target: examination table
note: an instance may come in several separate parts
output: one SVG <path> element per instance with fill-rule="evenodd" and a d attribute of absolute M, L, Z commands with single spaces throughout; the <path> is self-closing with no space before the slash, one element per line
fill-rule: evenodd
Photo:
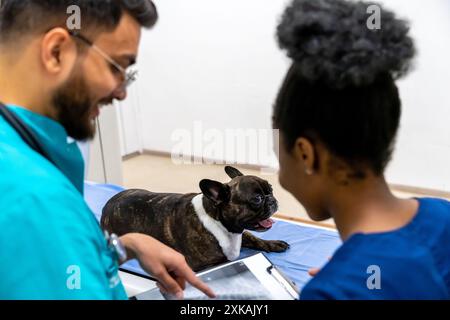
<path fill-rule="evenodd" d="M 308 274 L 308 269 L 323 266 L 332 255 L 335 250 L 340 246 L 341 241 L 336 230 L 332 229 L 308 224 L 277 219 L 275 224 L 269 231 L 262 233 L 257 233 L 257 236 L 263 239 L 269 239 L 284 240 L 290 244 L 290 249 L 283 253 L 264 253 L 274 265 L 278 266 L 291 280 L 295 282 L 300 289 L 306 284 L 311 277 Z M 145 275 L 145 274 L 135 259 L 121 266 L 120 276 L 130 297 L 155 287 L 155 283 L 139 275 Z M 89 206 L 99 221 L 101 216 L 102 208 L 110 198 L 124 189 L 115 185 L 85 182 L 85 198 Z M 244 248 L 241 252 L 241 258 L 255 253 L 256 251 Z"/>

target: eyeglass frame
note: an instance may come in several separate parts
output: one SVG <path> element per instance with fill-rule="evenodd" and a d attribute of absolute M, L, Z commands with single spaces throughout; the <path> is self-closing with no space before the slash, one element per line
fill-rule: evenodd
<path fill-rule="evenodd" d="M 138 71 L 136 70 L 130 70 L 128 71 L 124 68 L 112 58 L 96 45 L 91 41 L 82 35 L 78 32 L 73 30 L 69 30 L 68 32 L 70 36 L 80 40 L 83 42 L 99 54 L 111 65 L 115 68 L 122 74 L 123 80 L 122 86 L 125 88 L 130 86 L 134 82 L 135 82 L 137 77 Z"/>

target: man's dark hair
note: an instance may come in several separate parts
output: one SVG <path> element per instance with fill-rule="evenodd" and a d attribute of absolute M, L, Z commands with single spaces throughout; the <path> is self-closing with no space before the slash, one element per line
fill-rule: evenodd
<path fill-rule="evenodd" d="M 45 32 L 54 27 L 64 27 L 69 16 L 67 11 L 70 6 L 75 5 L 79 7 L 81 11 L 81 32 L 88 34 L 94 34 L 98 32 L 114 30 L 119 23 L 123 13 L 127 12 L 139 22 L 142 27 L 149 28 L 153 26 L 156 22 L 158 17 L 156 8 L 151 0 L 3 0 L 0 10 L 0 41 L 4 42 L 12 39 L 17 40 L 21 36 Z"/>
<path fill-rule="evenodd" d="M 408 35 L 409 28 L 406 22 L 395 18 L 394 13 L 381 9 L 381 30 L 369 30 L 366 25 L 368 3 L 339 0 L 294 0 L 285 12 L 278 28 L 278 39 L 281 48 L 286 50 L 293 63 L 285 79 L 275 104 L 273 120 L 275 128 L 279 128 L 283 135 L 286 149 L 291 150 L 299 137 L 309 138 L 314 143 L 322 143 L 333 155 L 349 164 L 357 176 L 363 176 L 364 168 L 369 168 L 377 175 L 382 174 L 391 156 L 398 127 L 401 111 L 401 104 L 395 80 L 407 73 L 410 68 L 415 51 L 412 39 Z"/>

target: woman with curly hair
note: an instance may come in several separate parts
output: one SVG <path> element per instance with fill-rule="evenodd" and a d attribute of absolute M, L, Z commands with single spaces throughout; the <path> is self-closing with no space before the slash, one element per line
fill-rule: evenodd
<path fill-rule="evenodd" d="M 279 46 L 286 51 L 292 62 L 275 104 L 273 120 L 274 128 L 280 129 L 280 183 L 302 203 L 311 218 L 317 221 L 333 218 L 343 242 L 332 258 L 302 290 L 301 299 L 450 299 L 450 203 L 444 200 L 428 198 L 400 199 L 392 194 L 383 174 L 393 151 L 401 113 L 401 102 L 395 81 L 410 70 L 415 51 L 407 23 L 381 7 L 381 30 L 369 30 L 366 25 L 368 3 L 340 0 L 295 0 L 286 10 L 278 27 Z"/>

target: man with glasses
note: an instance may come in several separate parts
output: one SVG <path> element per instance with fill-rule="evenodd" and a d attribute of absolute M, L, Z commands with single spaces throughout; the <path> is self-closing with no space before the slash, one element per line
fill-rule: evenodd
<path fill-rule="evenodd" d="M 112 235 L 106 240 L 95 218 L 83 199 L 83 180 L 84 164 L 77 145 L 68 141 L 68 136 L 77 140 L 92 139 L 95 134 L 94 120 L 99 114 L 101 106 L 126 97 L 126 87 L 136 78 L 136 72 L 128 70 L 136 61 L 141 29 L 153 27 L 157 18 L 156 8 L 150 0 L 22 0 L 3 0 L 0 12 L 0 141 L 0 275 L 0 299 L 126 299 L 126 294 L 118 276 L 118 258 L 137 258 L 143 268 L 155 276 L 161 289 L 181 296 L 186 280 L 212 297 L 210 289 L 196 277 L 181 255 L 152 238 L 141 234 L 126 234 L 119 239 Z M 66 27 L 67 7 L 77 5 L 81 10 L 82 30 L 70 30 Z"/>
<path fill-rule="evenodd" d="M 98 52 L 110 65 L 113 73 L 119 73 L 122 77 L 121 81 L 123 81 L 122 87 L 125 88 L 132 84 L 136 79 L 137 74 L 137 70 L 132 69 L 128 71 L 124 68 L 118 63 L 116 62 L 107 54 L 92 42 L 77 32 L 70 29 L 69 34 L 72 36 L 80 40 L 90 47 L 94 50 Z M 132 60 L 131 64 L 134 64 L 136 61 Z"/>

